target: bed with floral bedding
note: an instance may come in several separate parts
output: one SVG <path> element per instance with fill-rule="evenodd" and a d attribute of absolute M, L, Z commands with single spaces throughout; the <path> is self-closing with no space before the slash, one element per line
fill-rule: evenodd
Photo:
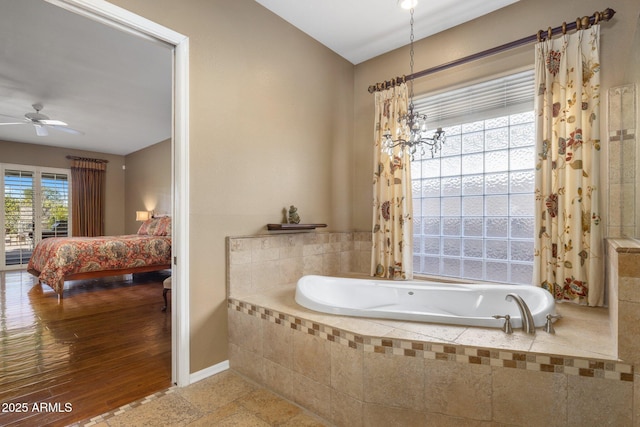
<path fill-rule="evenodd" d="M 171 268 L 171 217 L 158 217 L 149 219 L 142 224 L 137 234 L 131 235 L 91 237 L 56 237 L 44 239 L 36 245 L 28 265 L 28 271 L 38 277 L 39 282 L 47 284 L 57 293 L 59 299 L 63 297 L 64 281 L 162 270 Z"/>

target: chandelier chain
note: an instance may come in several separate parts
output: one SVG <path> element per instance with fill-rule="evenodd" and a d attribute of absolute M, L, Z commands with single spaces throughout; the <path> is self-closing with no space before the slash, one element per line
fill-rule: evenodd
<path fill-rule="evenodd" d="M 415 155 L 419 153 L 423 157 L 428 149 L 432 157 L 440 150 L 445 141 L 446 137 L 444 132 L 440 127 L 435 131 L 432 136 L 428 135 L 426 120 L 427 116 L 418 112 L 414 112 L 414 105 L 413 100 L 414 96 L 413 81 L 414 59 L 414 8 L 410 8 L 410 69 L 411 75 L 408 82 L 408 94 L 409 98 L 408 109 L 406 113 L 400 115 L 397 120 L 399 126 L 397 132 L 397 139 L 394 140 L 390 129 L 387 127 L 383 134 L 382 151 L 390 156 L 394 155 L 394 148 L 399 147 L 402 153 L 408 153 L 413 161 Z M 406 135 L 406 140 L 403 136 L 404 132 Z"/>
<path fill-rule="evenodd" d="M 410 75 L 412 76 L 409 81 L 409 97 L 410 101 L 409 110 L 413 112 L 413 98 L 414 94 L 413 87 L 414 60 L 414 8 L 411 8 L 410 11 Z"/>

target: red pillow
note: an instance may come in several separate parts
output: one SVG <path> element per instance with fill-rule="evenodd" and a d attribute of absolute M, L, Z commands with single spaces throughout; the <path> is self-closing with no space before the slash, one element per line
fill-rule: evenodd
<path fill-rule="evenodd" d="M 139 229 L 137 234 L 142 235 L 169 236 L 171 236 L 171 217 L 165 216 L 161 217 L 154 217 L 149 219 L 142 223 Z"/>

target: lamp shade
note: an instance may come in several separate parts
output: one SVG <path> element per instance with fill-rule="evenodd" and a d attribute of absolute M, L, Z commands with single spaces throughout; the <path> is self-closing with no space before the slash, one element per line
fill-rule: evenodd
<path fill-rule="evenodd" d="M 148 211 L 136 211 L 136 221 L 145 221 L 149 219 L 150 217 L 150 212 Z"/>

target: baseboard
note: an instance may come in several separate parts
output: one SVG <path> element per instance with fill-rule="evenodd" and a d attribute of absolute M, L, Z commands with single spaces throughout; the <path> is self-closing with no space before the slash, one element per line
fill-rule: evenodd
<path fill-rule="evenodd" d="M 206 378 L 212 376 L 229 369 L 229 359 L 194 373 L 190 374 L 190 384 L 197 382 Z"/>

